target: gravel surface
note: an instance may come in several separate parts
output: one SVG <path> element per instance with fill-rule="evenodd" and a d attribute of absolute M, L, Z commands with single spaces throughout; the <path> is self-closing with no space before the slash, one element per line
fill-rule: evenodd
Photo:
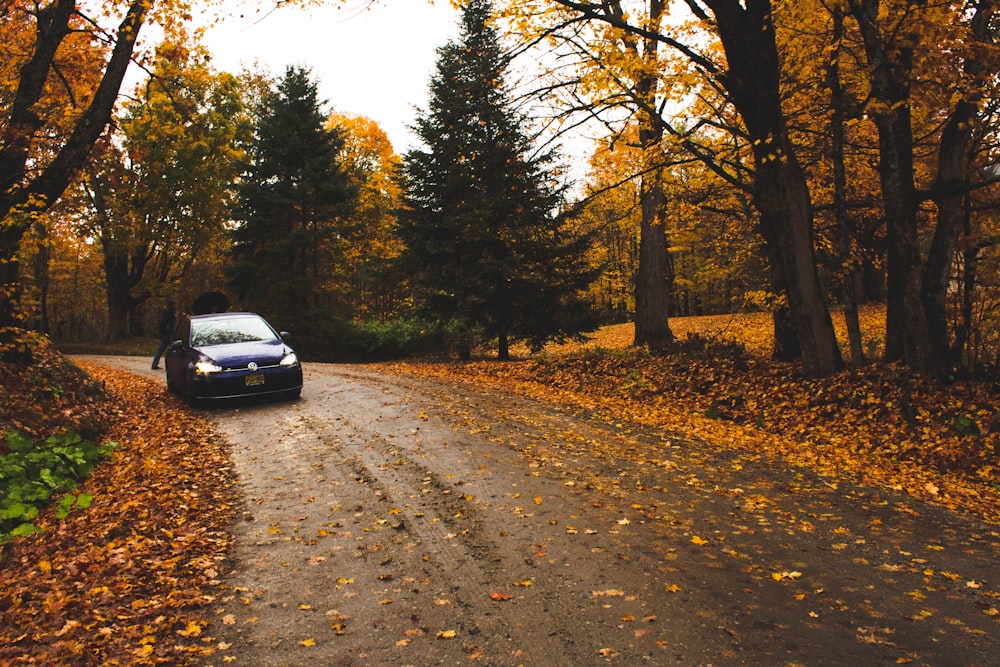
<path fill-rule="evenodd" d="M 230 403 L 205 410 L 229 442 L 245 500 L 225 596 L 214 611 L 209 630 L 218 647 L 205 666 L 512 665 L 995 665 L 1000 652 L 998 530 L 897 495 L 813 475 L 760 456 L 721 453 L 679 434 L 598 421 L 561 407 L 457 385 L 387 375 L 363 366 L 307 364 L 304 394 L 298 402 Z M 103 358 L 104 363 L 149 376 L 148 359 Z"/>

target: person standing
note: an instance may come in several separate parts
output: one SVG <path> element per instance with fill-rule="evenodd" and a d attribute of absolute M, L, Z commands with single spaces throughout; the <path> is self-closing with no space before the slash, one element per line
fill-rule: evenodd
<path fill-rule="evenodd" d="M 176 305 L 174 301 L 169 300 L 161 315 L 158 326 L 158 333 L 160 337 L 160 344 L 154 356 L 151 369 L 159 369 L 159 362 L 161 357 L 169 344 L 172 342 L 176 325 Z"/>

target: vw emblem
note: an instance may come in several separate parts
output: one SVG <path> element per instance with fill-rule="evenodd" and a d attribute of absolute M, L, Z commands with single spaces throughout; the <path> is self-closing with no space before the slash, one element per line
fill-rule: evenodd
<path fill-rule="evenodd" d="M 248 365 L 248 370 L 252 371 L 256 371 L 258 367 L 257 363 L 251 361 Z"/>

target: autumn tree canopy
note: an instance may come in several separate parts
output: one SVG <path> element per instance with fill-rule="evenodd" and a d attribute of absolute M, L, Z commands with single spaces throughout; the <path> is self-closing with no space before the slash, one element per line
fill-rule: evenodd
<path fill-rule="evenodd" d="M 841 364 L 830 330 L 825 275 L 831 271 L 840 283 L 839 297 L 857 299 L 861 267 L 871 253 L 888 286 L 887 358 L 903 359 L 915 368 L 939 374 L 953 347 L 962 337 L 963 324 L 949 328 L 942 317 L 956 281 L 954 267 L 969 264 L 963 256 L 957 264 L 956 203 L 982 189 L 995 133 L 982 124 L 993 116 L 986 91 L 996 90 L 995 68 L 986 65 L 995 54 L 995 8 L 992 0 L 946 4 L 871 1 L 848 3 L 690 0 L 684 3 L 528 0 L 507 4 L 506 21 L 524 40 L 553 45 L 559 55 L 574 54 L 575 68 L 559 58 L 545 89 L 616 132 L 622 118 L 641 120 L 643 113 L 654 110 L 667 140 L 684 148 L 721 178 L 750 195 L 759 231 L 765 241 L 777 311 L 787 304 L 794 335 L 787 337 L 776 319 L 776 343 L 799 346 L 807 371 L 823 375 Z M 644 105 L 641 74 L 651 71 L 638 51 L 627 46 L 651 39 L 665 47 L 652 69 L 666 94 Z M 934 201 L 937 212 L 927 216 L 927 204 Z M 972 214 L 968 199 L 957 208 Z"/>
<path fill-rule="evenodd" d="M 5 5 L 2 30 L 6 34 L 28 30 L 35 42 L 15 56 L 16 66 L 7 70 L 14 78 L 3 82 L 9 92 L 0 124 L 0 309 L 0 325 L 16 324 L 20 284 L 17 257 L 20 241 L 35 215 L 53 205 L 86 162 L 89 152 L 109 120 L 139 34 L 150 5 L 144 0 L 121 4 L 123 9 L 117 29 L 104 34 L 101 21 L 83 14 L 75 0 L 55 0 L 45 3 L 17 1 Z M 73 90 L 63 66 L 74 60 L 72 54 L 82 34 L 85 49 L 108 38 L 112 45 L 107 51 L 103 72 L 92 85 L 89 77 L 81 78 L 83 89 Z M 64 104 L 58 106 L 60 114 L 40 113 L 44 108 L 56 109 L 50 101 L 53 95 L 63 98 Z M 67 124 L 62 109 L 68 109 L 70 120 Z"/>
<path fill-rule="evenodd" d="M 137 88 L 135 99 L 127 104 L 118 121 L 118 135 L 100 142 L 82 181 L 88 207 L 81 212 L 80 234 L 96 239 L 103 251 L 109 317 L 108 336 L 112 341 L 129 332 L 135 309 L 156 292 L 170 292 L 221 232 L 229 217 L 237 164 L 247 140 L 249 128 L 242 83 L 234 75 L 214 73 L 203 49 L 192 46 L 184 35 L 179 35 L 159 46 L 150 80 Z"/>

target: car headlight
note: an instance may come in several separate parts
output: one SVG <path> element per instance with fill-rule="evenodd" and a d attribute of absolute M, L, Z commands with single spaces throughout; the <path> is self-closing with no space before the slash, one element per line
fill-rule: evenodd
<path fill-rule="evenodd" d="M 206 359 L 202 359 L 195 363 L 195 370 L 197 374 L 205 375 L 219 372 L 223 370 L 222 367 L 210 360 Z"/>
<path fill-rule="evenodd" d="M 297 356 L 294 352 L 290 352 L 282 358 L 280 362 L 279 362 L 281 366 L 292 366 L 297 364 L 298 362 Z"/>

